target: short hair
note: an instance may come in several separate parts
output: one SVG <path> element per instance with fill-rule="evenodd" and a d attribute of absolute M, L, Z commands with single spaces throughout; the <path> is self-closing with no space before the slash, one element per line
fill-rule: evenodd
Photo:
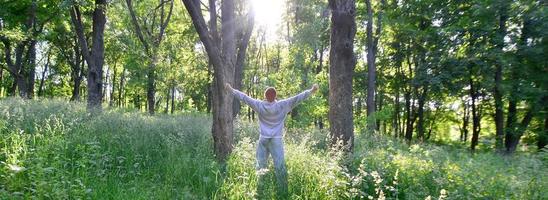
<path fill-rule="evenodd" d="M 264 95 L 267 101 L 272 102 L 275 100 L 276 96 L 276 89 L 273 87 L 269 87 L 265 90 Z"/>

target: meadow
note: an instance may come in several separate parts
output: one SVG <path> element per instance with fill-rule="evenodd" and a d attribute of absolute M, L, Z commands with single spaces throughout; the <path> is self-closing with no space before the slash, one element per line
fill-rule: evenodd
<path fill-rule="evenodd" d="M 186 113 L 152 116 L 134 111 L 107 109 L 101 114 L 87 114 L 84 103 L 70 103 L 60 100 L 35 100 L 5 99 L 0 101 L 0 199 L 233 199 L 276 198 L 273 170 L 267 172 L 267 195 L 256 196 L 257 180 L 255 169 L 255 142 L 258 137 L 256 123 L 238 119 L 235 125 L 235 148 L 226 164 L 219 164 L 214 157 L 210 130 L 211 122 L 209 115 L 197 113 Z M 548 199 L 548 152 L 517 152 L 509 157 L 486 151 L 473 154 L 461 147 L 435 144 L 409 144 L 385 135 L 357 133 L 354 154 L 347 156 L 338 150 L 328 149 L 328 131 L 309 128 L 288 129 L 284 139 L 288 172 L 290 199 Z"/>

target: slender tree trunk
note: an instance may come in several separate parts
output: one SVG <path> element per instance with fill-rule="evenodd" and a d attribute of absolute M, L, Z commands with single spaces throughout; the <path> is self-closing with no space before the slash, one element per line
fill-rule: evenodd
<path fill-rule="evenodd" d="M 375 100 L 376 84 L 376 67 L 375 63 L 376 55 L 375 56 L 376 51 L 376 47 L 374 43 L 373 32 L 373 16 L 372 9 L 371 0 L 366 0 L 367 12 L 368 20 L 366 28 L 367 40 L 366 45 L 367 43 L 367 57 L 368 75 L 367 98 L 366 102 L 367 106 L 367 111 L 368 121 L 367 125 L 369 131 L 377 130 L 376 121 L 373 117 L 376 110 Z"/>
<path fill-rule="evenodd" d="M 167 114 L 169 110 L 169 108 L 171 97 L 170 98 L 171 91 L 171 87 L 168 86 L 166 89 L 166 102 L 164 110 L 164 114 L 165 113 Z"/>
<path fill-rule="evenodd" d="M 155 113 L 155 85 L 156 73 L 155 75 L 156 68 L 157 56 L 153 56 L 152 60 L 148 67 L 147 72 L 147 88 L 146 86 L 147 94 L 147 107 L 148 113 L 152 115 L 153 114 Z"/>
<path fill-rule="evenodd" d="M 85 64 L 84 60 L 78 53 L 76 57 L 77 58 L 75 64 L 74 62 L 73 73 L 72 71 L 73 77 L 74 85 L 71 98 L 70 101 L 80 101 L 81 97 L 81 91 L 80 93 L 81 87 L 81 83 L 83 78 L 85 74 L 85 69 L 84 71 Z"/>
<path fill-rule="evenodd" d="M 103 103 L 106 102 L 106 96 L 108 93 L 107 89 L 108 89 L 110 75 L 110 66 L 107 66 L 106 73 L 105 71 L 104 76 L 102 90 L 102 99 Z"/>
<path fill-rule="evenodd" d="M 472 129 L 471 150 L 474 152 L 478 143 L 480 132 L 480 120 L 481 120 L 477 102 L 478 96 L 478 91 L 479 86 L 476 85 L 474 80 L 473 77 L 472 66 L 469 66 L 469 79 L 470 91 L 471 103 L 472 125 Z"/>
<path fill-rule="evenodd" d="M 118 89 L 118 106 L 121 107 L 122 107 L 124 102 L 125 102 L 125 97 L 123 98 L 125 80 L 125 76 L 126 70 L 125 66 L 123 66 L 122 75 L 121 73 L 120 83 Z"/>
<path fill-rule="evenodd" d="M 495 85 L 493 94 L 495 102 L 495 115 L 496 139 L 495 148 L 496 146 L 497 151 L 501 152 L 503 148 L 504 130 L 503 112 L 502 91 L 502 71 L 503 69 L 502 62 L 497 62 L 495 72 Z M 498 4 L 499 8 L 499 27 L 497 33 L 497 38 L 498 38 L 496 46 L 501 54 L 503 53 L 504 43 L 503 39 L 506 34 L 506 22 L 508 17 L 507 10 L 507 0 L 499 0 L 502 1 Z"/>
<path fill-rule="evenodd" d="M 174 114 L 175 108 L 175 86 L 172 86 L 171 89 L 171 114 Z"/>
<path fill-rule="evenodd" d="M 252 32 L 254 25 L 254 12 L 250 12 L 248 15 L 247 24 L 245 28 L 240 28 L 242 31 L 242 38 L 239 45 L 237 58 L 235 66 L 234 88 L 240 90 L 241 90 L 242 86 L 242 80 L 244 73 L 244 62 L 246 58 L 246 52 L 248 45 Z M 240 113 L 241 106 L 239 101 L 234 101 L 233 108 L 233 115 L 234 117 Z"/>
<path fill-rule="evenodd" d="M 418 121 L 417 122 L 417 136 L 419 140 L 424 141 L 424 134 L 425 130 L 424 123 L 425 123 L 424 106 L 426 101 L 427 91 L 427 86 L 423 86 L 423 90 L 419 96 L 418 100 L 417 117 Z"/>
<path fill-rule="evenodd" d="M 48 69 L 50 62 L 50 53 L 48 50 L 47 56 L 46 63 L 42 72 L 39 86 L 38 91 L 38 95 L 39 97 L 43 96 L 43 94 L 45 79 L 46 73 Z"/>
<path fill-rule="evenodd" d="M 412 116 L 411 109 L 412 111 L 410 97 L 410 92 L 408 91 L 406 91 L 404 95 L 405 103 L 405 137 L 407 141 L 411 141 L 412 137 L 412 130 L 409 129 L 411 129 L 413 125 L 411 124 L 412 125 L 408 124 L 413 120 L 411 120 Z"/>
<path fill-rule="evenodd" d="M 28 69 L 28 74 L 26 77 L 27 81 L 26 86 L 27 84 L 27 98 L 31 100 L 34 96 L 35 83 L 36 63 L 36 45 L 37 41 L 34 39 L 32 39 L 29 44 L 27 65 L 28 66 L 24 67 Z"/>
<path fill-rule="evenodd" d="M 461 135 L 460 139 L 462 142 L 466 142 L 467 140 L 469 131 L 468 128 L 470 112 L 469 109 L 468 103 L 465 99 L 465 101 L 463 101 L 463 119 L 461 131 Z"/>
<path fill-rule="evenodd" d="M 112 84 L 111 89 L 110 97 L 109 106 L 110 107 L 114 106 L 115 100 L 115 94 L 116 86 L 115 88 L 117 82 L 116 80 L 117 72 L 116 61 L 113 67 L 113 71 L 111 83 Z"/>
<path fill-rule="evenodd" d="M 330 129 L 332 140 L 332 144 L 336 144 L 337 140 L 342 140 L 346 150 L 353 151 L 354 134 L 352 104 L 352 83 L 356 59 L 353 50 L 354 39 L 356 31 L 355 14 L 356 9 L 355 0 L 329 0 L 329 6 L 332 12 L 331 21 L 331 40 L 329 78 L 329 85 L 330 89 L 329 98 L 329 113 Z"/>

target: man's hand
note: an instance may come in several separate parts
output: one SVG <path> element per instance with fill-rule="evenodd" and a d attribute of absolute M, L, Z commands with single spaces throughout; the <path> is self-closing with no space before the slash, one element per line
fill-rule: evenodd
<path fill-rule="evenodd" d="M 315 94 L 314 93 L 318 90 L 318 85 L 316 84 L 314 84 L 311 89 L 311 93 Z"/>
<path fill-rule="evenodd" d="M 233 89 L 229 83 L 225 83 L 225 90 L 232 91 L 232 89 Z"/>

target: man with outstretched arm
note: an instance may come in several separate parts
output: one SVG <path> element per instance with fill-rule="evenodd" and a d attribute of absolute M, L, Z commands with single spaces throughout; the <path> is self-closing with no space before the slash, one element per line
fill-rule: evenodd
<path fill-rule="evenodd" d="M 230 84 L 226 83 L 224 87 L 238 99 L 251 107 L 259 116 L 260 137 L 257 143 L 256 160 L 256 169 L 260 178 L 266 169 L 267 171 L 268 156 L 272 155 L 278 187 L 281 193 L 287 193 L 287 175 L 284 157 L 283 141 L 282 139 L 285 119 L 288 113 L 301 102 L 317 91 L 318 85 L 314 84 L 311 89 L 306 90 L 298 95 L 278 101 L 276 98 L 276 90 L 272 87 L 268 87 L 264 93 L 265 100 L 254 99 L 242 92 L 232 88 Z M 261 184 L 261 180 L 259 180 L 259 184 Z"/>

